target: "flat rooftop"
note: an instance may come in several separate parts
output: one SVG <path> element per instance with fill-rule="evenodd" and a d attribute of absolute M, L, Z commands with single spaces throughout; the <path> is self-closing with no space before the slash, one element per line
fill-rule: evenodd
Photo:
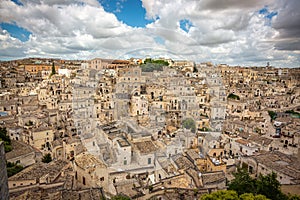
<path fill-rule="evenodd" d="M 99 159 L 93 155 L 88 153 L 81 153 L 75 157 L 75 162 L 80 168 L 85 169 L 95 168 L 96 166 L 99 167 L 106 167 L 106 165 Z"/>
<path fill-rule="evenodd" d="M 155 152 L 157 149 L 157 148 L 152 141 L 143 141 L 139 142 L 135 142 L 134 145 L 139 152 L 144 154 L 151 153 Z"/>
<path fill-rule="evenodd" d="M 123 138 L 121 138 L 117 140 L 118 144 L 122 147 L 126 147 L 131 146 L 129 142 L 128 143 L 127 139 Z"/>

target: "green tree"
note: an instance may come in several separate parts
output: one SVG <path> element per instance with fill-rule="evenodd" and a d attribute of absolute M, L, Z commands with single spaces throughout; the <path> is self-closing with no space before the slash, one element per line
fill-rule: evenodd
<path fill-rule="evenodd" d="M 144 64 L 150 63 L 154 64 L 158 64 L 163 66 L 167 66 L 170 64 L 166 61 L 162 60 L 158 59 L 159 60 L 152 60 L 151 58 L 147 58 L 144 60 Z"/>
<path fill-rule="evenodd" d="M 255 182 L 255 180 L 251 178 L 249 174 L 246 169 L 240 168 L 239 167 L 237 172 L 233 174 L 235 178 L 230 183 L 228 189 L 236 191 L 238 194 L 239 195 L 246 193 L 255 193 L 256 189 Z"/>
<path fill-rule="evenodd" d="M 51 76 L 55 74 L 56 74 L 56 72 L 54 62 L 52 64 L 52 69 Z"/>
<path fill-rule="evenodd" d="M 228 190 L 220 190 L 222 191 L 217 191 L 210 194 L 206 194 L 201 197 L 200 200 L 269 200 L 266 196 L 262 195 L 255 195 L 251 193 L 246 193 L 239 196 L 236 191 Z"/>
<path fill-rule="evenodd" d="M 277 115 L 276 112 L 272 111 L 268 111 L 268 113 L 271 119 L 271 121 L 276 119 Z"/>
<path fill-rule="evenodd" d="M 143 63 L 145 64 L 148 63 L 152 63 L 152 59 L 150 58 L 146 58 Z"/>
<path fill-rule="evenodd" d="M 239 200 L 239 198 L 237 192 L 230 190 L 219 190 L 221 191 L 217 191 L 210 194 L 206 194 L 201 197 L 200 200 Z"/>
<path fill-rule="evenodd" d="M 269 200 L 266 196 L 259 194 L 260 195 L 255 195 L 251 193 L 246 193 L 239 196 L 239 198 L 241 200 Z"/>
<path fill-rule="evenodd" d="M 232 93 L 230 93 L 227 98 L 236 99 L 236 100 L 240 100 L 240 97 L 239 96 Z"/>
<path fill-rule="evenodd" d="M 273 200 L 281 200 L 288 199 L 288 197 L 281 192 L 280 187 L 280 182 L 275 178 L 277 178 L 277 174 L 273 172 L 265 176 L 261 175 L 258 178 L 256 182 L 257 188 L 257 194 L 261 194 Z"/>
<path fill-rule="evenodd" d="M 6 128 L 2 128 L 1 126 L 0 131 L 0 141 L 3 141 L 4 143 L 5 152 L 8 152 L 12 150 L 11 141 L 8 135 L 7 136 L 7 132 Z"/>
<path fill-rule="evenodd" d="M 51 162 L 52 160 L 51 154 L 49 153 L 48 153 L 44 155 L 42 159 L 42 162 L 47 163 Z"/>
<path fill-rule="evenodd" d="M 296 118 L 300 118 L 300 113 L 293 110 L 289 110 L 284 112 L 287 113 L 292 114 L 290 115 Z"/>
<path fill-rule="evenodd" d="M 193 69 L 193 73 L 197 73 L 198 71 L 197 67 L 194 66 Z"/>
<path fill-rule="evenodd" d="M 260 195 L 264 195 L 267 198 L 274 200 L 287 200 L 288 198 L 280 189 L 280 182 L 276 179 L 277 177 L 276 173 L 273 172 L 265 176 L 261 175 L 256 179 L 252 179 L 249 175 L 246 169 L 238 169 L 237 173 L 234 173 L 234 175 L 235 179 L 230 182 L 229 185 L 228 189 L 236 191 L 239 195 L 245 194 L 246 193 L 259 194 L 257 197 L 255 198 L 260 198 Z M 247 197 L 246 195 L 245 198 Z"/>
<path fill-rule="evenodd" d="M 300 200 L 300 196 L 296 195 L 289 195 L 288 198 L 288 200 Z"/>
<path fill-rule="evenodd" d="M 5 153 L 12 151 L 13 148 L 12 147 L 10 143 L 6 141 L 5 140 L 4 145 Z M 0 140 L 1 142 L 1 138 Z"/>
<path fill-rule="evenodd" d="M 188 118 L 186 119 L 182 122 L 182 126 L 187 129 L 190 129 L 194 134 L 196 130 L 196 125 L 194 120 L 192 118 Z"/>
<path fill-rule="evenodd" d="M 7 162 L 6 167 L 7 165 L 7 173 L 8 177 L 10 177 L 14 175 L 23 170 L 23 166 L 19 165 L 15 163 Z"/>
<path fill-rule="evenodd" d="M 7 136 L 7 132 L 6 128 L 2 128 L 1 126 L 0 131 L 0 137 L 3 141 L 7 141 L 10 142 L 10 139 L 8 135 Z"/>

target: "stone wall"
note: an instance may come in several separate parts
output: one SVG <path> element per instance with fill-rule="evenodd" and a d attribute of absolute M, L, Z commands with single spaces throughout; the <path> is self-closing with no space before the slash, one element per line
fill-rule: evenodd
<path fill-rule="evenodd" d="M 6 163 L 5 158 L 4 143 L 2 142 L 0 142 L 0 194 L 1 200 L 8 200 L 9 198 L 7 179 Z"/>

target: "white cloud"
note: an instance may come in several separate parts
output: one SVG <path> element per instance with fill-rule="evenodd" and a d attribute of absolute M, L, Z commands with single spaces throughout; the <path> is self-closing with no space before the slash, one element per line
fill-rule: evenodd
<path fill-rule="evenodd" d="M 299 66 L 299 37 L 299 21 L 292 18 L 289 14 L 293 12 L 298 20 L 299 14 L 296 9 L 297 0 L 292 0 L 290 4 L 280 0 L 255 0 L 251 1 L 229 0 L 204 0 L 200 1 L 194 0 L 141 0 L 148 19 L 154 19 L 153 23 L 149 24 L 144 28 L 133 28 L 119 21 L 114 14 L 106 12 L 98 1 L 94 0 L 22 0 L 23 6 L 18 5 L 8 0 L 1 0 L 0 5 L 0 22 L 13 23 L 28 30 L 32 33 L 28 41 L 22 42 L 14 38 L 2 29 L 0 35 L 1 48 L 0 46 L 1 59 L 16 57 L 33 56 L 58 57 L 69 59 L 89 59 L 97 56 L 102 57 L 119 58 L 131 56 L 142 57 L 149 55 L 158 57 L 163 55 L 179 59 L 190 59 L 198 62 L 211 61 L 215 63 L 221 63 L 253 65 L 265 65 L 267 61 L 280 66 Z M 278 12 L 278 16 L 269 19 L 257 12 L 265 6 L 271 11 Z M 194 25 L 186 32 L 180 28 L 179 22 L 184 19 L 188 20 Z M 162 42 L 157 42 L 159 37 Z"/>
<path fill-rule="evenodd" d="M 278 12 L 278 16 L 274 18 L 272 27 L 279 31 L 278 37 L 276 37 L 280 40 L 276 43 L 275 47 L 280 50 L 299 51 L 300 49 L 300 11 L 299 13 L 300 1 L 298 0 L 292 0 L 288 1 L 280 1 L 280 4 L 277 5 Z"/>
<path fill-rule="evenodd" d="M 0 28 L 0 59 L 9 59 L 17 57 L 22 57 L 26 56 L 24 52 L 25 48 L 23 46 L 22 42 L 15 38 L 10 36 L 8 32 L 7 31 Z"/>

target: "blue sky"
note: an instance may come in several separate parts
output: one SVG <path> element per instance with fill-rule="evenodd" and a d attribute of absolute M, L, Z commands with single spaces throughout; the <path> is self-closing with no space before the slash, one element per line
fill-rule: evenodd
<path fill-rule="evenodd" d="M 300 1 L 296 0 L 283 1 L 279 0 L 255 0 L 251 1 L 229 0 L 222 1 L 216 0 L 183 0 L 179 1 L 163 0 L 49 0 L 37 0 L 33 1 L 25 0 L 0 0 L 0 60 L 16 59 L 24 57 L 56 57 L 66 59 L 90 59 L 95 57 L 112 58 L 146 57 L 144 56 L 177 58 L 191 60 L 198 62 L 226 63 L 231 65 L 254 66 L 265 66 L 268 61 L 272 66 L 284 67 L 300 67 L 300 13 L 298 9 L 300 5 Z"/>
<path fill-rule="evenodd" d="M 21 27 L 20 27 L 13 23 L 12 24 L 6 23 L 1 23 L 0 26 L 2 29 L 8 31 L 12 37 L 18 38 L 19 40 L 23 42 L 28 41 L 29 37 L 29 36 L 31 33 L 27 30 Z"/>
<path fill-rule="evenodd" d="M 273 18 L 274 16 L 278 15 L 278 12 L 274 11 L 273 12 L 269 11 L 268 7 L 266 7 L 262 8 L 260 11 L 259 9 L 259 14 L 261 14 L 265 16 L 265 18 L 269 19 L 269 20 Z"/>
<path fill-rule="evenodd" d="M 114 13 L 119 20 L 125 23 L 130 26 L 137 27 L 144 27 L 148 24 L 154 21 L 146 19 L 146 11 L 142 6 L 142 2 L 139 0 L 100 0 L 100 2 L 104 8 L 106 12 Z"/>

